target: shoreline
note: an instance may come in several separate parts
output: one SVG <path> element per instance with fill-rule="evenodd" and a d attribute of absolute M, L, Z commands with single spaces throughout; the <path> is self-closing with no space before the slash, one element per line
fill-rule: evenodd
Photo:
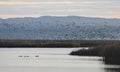
<path fill-rule="evenodd" d="M 101 46 L 108 45 L 112 45 L 117 44 L 115 45 L 120 45 L 120 40 L 0 40 L 0 48 L 3 47 L 4 48 L 8 47 L 9 48 L 16 48 L 21 47 L 21 48 L 25 47 L 25 48 L 29 47 L 29 48 L 33 47 L 38 48 L 42 47 L 47 48 L 51 48 L 49 47 L 56 48 L 54 47 L 61 48 L 65 48 L 63 47 L 68 48 L 83 47 L 92 47 Z"/>

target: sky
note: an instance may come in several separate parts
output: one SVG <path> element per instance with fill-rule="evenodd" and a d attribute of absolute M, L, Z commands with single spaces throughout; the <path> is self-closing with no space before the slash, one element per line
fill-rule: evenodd
<path fill-rule="evenodd" d="M 32 17 L 49 16 L 77 16 L 94 17 L 111 18 L 120 18 L 120 0 L 0 0 L 0 18 L 6 18 L 23 17 Z"/>

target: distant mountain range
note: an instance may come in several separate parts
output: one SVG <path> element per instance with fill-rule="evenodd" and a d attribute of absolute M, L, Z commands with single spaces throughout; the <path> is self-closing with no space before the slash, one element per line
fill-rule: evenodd
<path fill-rule="evenodd" d="M 58 17 L 52 16 L 42 16 L 44 17 L 34 18 L 29 17 L 21 18 L 16 18 L 0 19 L 0 39 L 23 39 L 38 40 L 36 39 L 43 40 L 120 40 L 120 19 L 114 19 L 96 18 L 83 17 L 75 16 Z"/>

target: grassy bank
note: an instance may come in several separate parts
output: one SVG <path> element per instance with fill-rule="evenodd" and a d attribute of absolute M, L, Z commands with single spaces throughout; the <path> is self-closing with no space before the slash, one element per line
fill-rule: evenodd
<path fill-rule="evenodd" d="M 107 64 L 115 64 L 120 65 L 120 46 L 118 45 L 113 45 L 111 46 L 106 46 L 104 52 L 103 56 L 104 58 L 104 62 Z"/>
<path fill-rule="evenodd" d="M 111 64 L 120 65 L 120 46 L 115 44 L 116 45 L 107 45 L 94 47 L 87 49 L 83 49 L 76 51 L 71 52 L 70 55 L 74 55 L 83 56 L 98 56 L 103 57 L 103 60 L 105 64 Z"/>
<path fill-rule="evenodd" d="M 75 51 L 73 51 L 69 54 L 72 55 L 85 56 L 103 56 L 103 51 L 104 53 L 103 49 L 104 50 L 101 46 L 96 46 L 98 47 L 93 47 L 85 48 Z"/>
<path fill-rule="evenodd" d="M 101 44 L 101 46 L 109 44 L 111 45 L 112 44 L 120 44 L 120 41 L 114 40 L 0 40 L 0 47 L 91 47 L 100 46 Z"/>

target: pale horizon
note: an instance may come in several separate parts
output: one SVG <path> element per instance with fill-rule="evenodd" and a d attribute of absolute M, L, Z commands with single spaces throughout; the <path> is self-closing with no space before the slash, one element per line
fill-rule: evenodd
<path fill-rule="evenodd" d="M 0 19 L 4 19 L 15 18 L 37 18 L 46 16 L 57 17 L 64 17 L 71 16 L 75 16 L 77 15 L 62 15 L 60 16 L 56 15 L 58 16 L 53 15 L 55 16 L 51 15 L 46 15 L 42 16 L 14 16 L 8 17 L 8 16 L 0 18 Z M 100 17 L 96 16 L 77 16 L 79 17 L 84 17 L 93 18 L 97 18 L 110 19 L 120 19 L 118 16 L 118 18 L 116 17 L 106 17 L 98 16 Z"/>
<path fill-rule="evenodd" d="M 29 0 L 1 0 L 0 3 L 0 18 L 6 19 L 7 18 L 15 18 L 32 17 L 49 16 L 78 16 L 89 17 L 106 18 L 120 18 L 120 1 L 116 0 L 63 0 L 59 1 L 55 0 L 48 1 L 50 0 L 33 0 L 35 1 Z"/>

